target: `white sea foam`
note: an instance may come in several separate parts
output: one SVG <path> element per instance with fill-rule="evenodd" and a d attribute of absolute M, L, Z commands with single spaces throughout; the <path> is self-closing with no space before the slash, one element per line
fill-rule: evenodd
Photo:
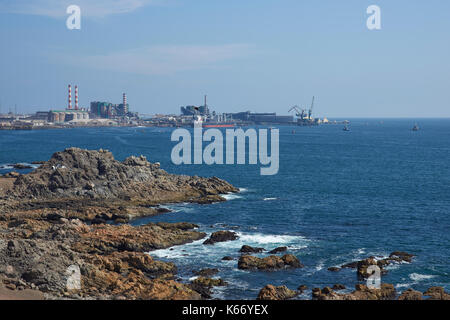
<path fill-rule="evenodd" d="M 365 254 L 366 253 L 365 248 L 361 248 L 357 250 L 357 253 L 360 254 Z"/>
<path fill-rule="evenodd" d="M 415 273 L 413 273 L 409 275 L 410 279 L 411 279 L 415 281 L 420 281 L 434 278 L 436 276 L 434 275 L 427 275 Z"/>
<path fill-rule="evenodd" d="M 14 165 L 9 163 L 5 164 L 0 164 L 0 170 L 9 170 L 14 169 Z M 31 168 L 34 169 L 38 168 L 41 165 L 37 164 L 32 164 L 24 162 L 19 162 L 21 163 L 17 163 L 17 164 L 26 166 Z"/>
<path fill-rule="evenodd" d="M 406 283 L 402 284 L 398 284 L 395 286 L 397 289 L 400 288 L 409 288 L 415 284 L 416 283 Z"/>
<path fill-rule="evenodd" d="M 248 192 L 248 189 L 246 188 L 239 188 L 239 192 L 241 193 Z"/>
<path fill-rule="evenodd" d="M 237 194 L 222 194 L 220 195 L 228 201 L 238 199 L 244 198 L 243 197 Z"/>
<path fill-rule="evenodd" d="M 179 204 L 169 205 L 164 206 L 160 206 L 160 208 L 165 208 L 171 211 L 172 212 L 192 212 L 194 209 L 191 205 L 190 203 L 183 203 Z"/>
<path fill-rule="evenodd" d="M 277 200 L 277 198 L 264 198 L 263 201 L 272 201 Z"/>
<path fill-rule="evenodd" d="M 244 244 L 257 247 L 263 247 L 268 251 L 280 246 L 287 246 L 289 250 L 298 250 L 308 247 L 308 240 L 301 236 L 281 235 L 254 233 L 243 233 L 239 232 L 236 234 L 240 237 L 236 240 L 216 243 L 212 246 L 203 244 L 205 238 L 188 244 L 177 246 L 167 249 L 156 250 L 149 252 L 150 255 L 160 258 L 181 260 L 189 262 L 197 261 L 200 259 L 205 262 L 210 261 L 212 265 L 221 260 L 223 256 L 228 255 L 234 256 Z M 236 261 L 224 261 L 221 263 L 233 265 Z M 208 257 L 207 261 L 204 261 L 205 257 Z"/>
<path fill-rule="evenodd" d="M 319 264 L 316 266 L 315 270 L 318 271 L 322 270 L 324 267 L 324 262 L 322 259 L 320 262 L 319 260 Z"/>
<path fill-rule="evenodd" d="M 244 242 L 254 243 L 263 245 L 266 244 L 286 244 L 296 242 L 300 240 L 304 242 L 305 238 L 300 236 L 282 235 L 271 235 L 258 233 L 250 234 L 246 234 L 238 233 L 238 235 L 241 241 Z"/>

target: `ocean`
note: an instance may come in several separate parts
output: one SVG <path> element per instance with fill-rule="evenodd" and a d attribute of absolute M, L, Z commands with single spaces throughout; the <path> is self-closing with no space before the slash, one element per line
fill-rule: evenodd
<path fill-rule="evenodd" d="M 229 286 L 214 289 L 214 298 L 227 299 L 254 299 L 265 284 L 285 285 L 292 289 L 304 284 L 311 288 L 344 284 L 350 292 L 358 282 L 355 269 L 344 269 L 338 272 L 329 272 L 327 268 L 373 256 L 387 257 L 391 251 L 405 251 L 416 255 L 412 263 L 390 265 L 381 282 L 394 284 L 399 291 L 411 288 L 422 291 L 436 285 L 450 290 L 450 133 L 450 119 L 352 119 L 349 132 L 344 132 L 341 125 L 326 125 L 315 127 L 280 127 L 280 157 L 279 174 L 272 176 L 260 176 L 260 165 L 173 165 L 170 158 L 171 150 L 176 143 L 169 140 L 173 128 L 89 128 L 22 131 L 0 131 L 0 173 L 11 171 L 9 164 L 48 160 L 53 153 L 71 146 L 90 149 L 109 149 L 119 161 L 130 155 L 144 155 L 152 162 L 160 162 L 162 168 L 171 173 L 205 176 L 215 176 L 225 179 L 242 190 L 239 194 L 226 195 L 228 201 L 209 205 L 186 204 L 166 205 L 173 212 L 132 221 L 134 225 L 159 221 L 174 222 L 185 221 L 199 224 L 199 230 L 208 234 L 220 230 L 232 230 L 238 233 L 239 240 L 206 246 L 201 241 L 149 253 L 156 258 L 173 262 L 178 266 L 180 278 L 187 282 L 194 276 L 193 271 L 208 267 L 220 269 L 218 276 L 228 282 Z M 270 250 L 280 246 L 288 246 L 288 252 L 298 257 L 305 268 L 270 272 L 241 271 L 237 269 L 237 260 L 221 261 L 224 256 L 239 257 L 239 248 L 245 244 Z M 416 121 L 422 130 L 416 132 L 410 130 Z M 299 299 L 308 299 L 311 291 L 307 291 Z"/>

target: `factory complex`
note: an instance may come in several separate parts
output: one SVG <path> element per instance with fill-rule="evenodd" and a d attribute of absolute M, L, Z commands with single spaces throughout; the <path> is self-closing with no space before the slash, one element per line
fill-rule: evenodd
<path fill-rule="evenodd" d="M 0 114 L 0 130 L 40 129 L 47 128 L 58 128 L 86 126 L 134 126 L 191 127 L 201 122 L 204 127 L 237 127 L 256 125 L 281 125 L 314 126 L 330 123 L 327 119 L 313 118 L 314 97 L 309 109 L 293 106 L 287 113 L 293 112 L 293 115 L 278 115 L 274 113 L 255 113 L 248 111 L 233 113 L 217 113 L 210 108 L 207 103 L 207 98 L 205 94 L 203 104 L 199 106 L 190 105 L 180 107 L 180 115 L 161 115 L 141 116 L 136 112 L 131 112 L 126 93 L 122 93 L 122 102 L 117 104 L 104 101 L 91 101 L 89 108 L 79 106 L 79 88 L 75 84 L 74 91 L 74 102 L 72 106 L 72 85 L 68 85 L 67 108 L 51 109 L 47 111 L 39 111 L 32 115 L 18 115 L 17 111 L 6 114 Z"/>

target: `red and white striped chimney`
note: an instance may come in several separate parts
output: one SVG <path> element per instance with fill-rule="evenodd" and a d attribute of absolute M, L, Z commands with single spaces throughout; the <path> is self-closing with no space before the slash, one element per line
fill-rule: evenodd
<path fill-rule="evenodd" d="M 123 107 L 124 113 L 127 113 L 128 112 L 127 107 L 127 102 L 126 93 L 123 93 Z"/>
<path fill-rule="evenodd" d="M 72 93 L 71 93 L 72 91 L 70 83 L 68 86 L 68 109 L 71 109 L 72 107 Z"/>
<path fill-rule="evenodd" d="M 76 84 L 75 89 L 75 110 L 76 110 L 80 109 L 78 107 L 78 87 Z"/>

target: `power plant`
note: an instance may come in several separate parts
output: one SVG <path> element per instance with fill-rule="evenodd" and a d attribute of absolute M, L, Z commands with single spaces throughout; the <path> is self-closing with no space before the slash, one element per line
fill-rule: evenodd
<path fill-rule="evenodd" d="M 91 101 L 89 109 L 79 106 L 79 85 L 74 85 L 74 105 L 72 105 L 72 83 L 67 86 L 67 107 L 63 109 L 52 109 L 48 111 L 38 111 L 33 116 L 25 115 L 20 116 L 10 113 L 0 121 L 0 129 L 25 129 L 75 126 L 109 126 L 113 125 L 126 126 L 134 125 L 171 127 L 172 126 L 193 126 L 196 120 L 201 122 L 203 127 L 208 128 L 214 127 L 221 128 L 249 126 L 256 125 L 283 125 L 316 126 L 321 124 L 334 123 L 325 119 L 313 118 L 315 99 L 313 96 L 310 108 L 302 108 L 296 105 L 290 108 L 288 112 L 294 112 L 294 115 L 278 115 L 274 113 L 254 113 L 249 111 L 232 113 L 217 113 L 211 110 L 207 102 L 207 95 L 204 95 L 203 104 L 199 106 L 189 105 L 180 108 L 181 115 L 157 115 L 146 118 L 140 118 L 138 114 L 130 111 L 126 93 L 122 93 L 122 102 L 117 104 L 106 101 Z"/>
<path fill-rule="evenodd" d="M 79 108 L 78 85 L 75 85 L 75 107 L 76 108 L 72 109 L 72 87 L 70 83 L 68 86 L 68 107 L 64 110 L 50 110 L 48 113 L 48 121 L 53 123 L 66 122 L 71 122 L 84 121 L 89 120 L 89 114 L 84 108 Z"/>

